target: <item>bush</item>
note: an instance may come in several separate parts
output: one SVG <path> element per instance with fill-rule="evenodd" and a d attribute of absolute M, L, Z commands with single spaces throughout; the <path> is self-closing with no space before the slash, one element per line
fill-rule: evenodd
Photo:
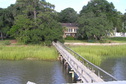
<path fill-rule="evenodd" d="M 51 41 L 45 41 L 46 46 L 51 46 Z"/>
<path fill-rule="evenodd" d="M 87 41 L 90 43 L 95 43 L 96 41 L 95 40 L 91 40 L 91 39 Z"/>
<path fill-rule="evenodd" d="M 67 40 L 75 40 L 75 38 L 71 36 L 68 36 L 64 39 Z"/>
<path fill-rule="evenodd" d="M 10 41 L 5 41 L 4 44 L 6 45 L 10 45 L 11 44 Z"/>

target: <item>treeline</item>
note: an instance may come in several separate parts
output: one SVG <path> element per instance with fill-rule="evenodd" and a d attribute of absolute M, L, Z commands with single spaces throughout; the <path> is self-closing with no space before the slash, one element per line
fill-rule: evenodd
<path fill-rule="evenodd" d="M 123 14 L 115 9 L 114 5 L 112 4 L 114 3 L 110 3 L 106 0 L 92 0 L 85 6 L 83 6 L 83 7 L 79 14 L 76 13 L 74 9 L 70 8 L 67 8 L 61 11 L 62 12 L 58 14 L 60 15 L 59 17 L 59 21 L 62 22 L 71 22 L 78 23 L 79 30 L 78 31 L 78 39 L 82 39 L 95 40 L 103 40 L 101 39 L 105 38 L 111 34 L 113 34 L 114 31 L 118 32 L 122 32 L 122 33 L 126 32 L 126 13 L 124 14 Z"/>
<path fill-rule="evenodd" d="M 116 10 L 113 4 L 114 3 L 110 3 L 106 0 L 92 0 L 85 6 L 83 6 L 83 7 L 79 14 L 72 8 L 67 8 L 63 10 L 59 13 L 54 10 L 55 6 L 50 3 L 49 3 L 44 0 L 17 0 L 15 4 L 9 6 L 8 8 L 4 9 L 1 8 L 0 11 L 0 37 L 1 39 L 8 38 L 14 38 L 21 42 L 26 43 L 24 44 L 34 43 L 36 43 L 34 44 L 43 42 L 47 45 L 50 45 L 52 41 L 57 40 L 64 42 L 63 41 L 63 29 L 60 23 L 77 23 L 79 28 L 77 37 L 79 38 L 77 39 L 86 39 L 90 40 L 91 39 L 102 40 L 102 39 L 107 37 L 109 35 L 107 34 L 112 34 L 115 29 L 119 32 L 125 32 L 126 30 L 126 13 L 124 14 Z"/>
<path fill-rule="evenodd" d="M 126 26 L 126 24 L 124 25 L 123 25 L 126 20 L 126 17 L 124 20 L 124 17 L 126 14 L 124 15 L 117 11 L 114 6 L 113 3 L 110 3 L 106 0 L 91 0 L 88 4 L 87 6 L 84 6 L 80 13 L 78 20 L 79 28 L 79 36 L 84 39 L 85 38 L 89 39 L 102 40 L 104 38 L 105 38 L 114 32 L 115 29 L 117 33 L 118 32 L 125 32 L 126 30 L 125 26 Z"/>
<path fill-rule="evenodd" d="M 39 43 L 43 42 L 47 45 L 50 45 L 52 41 L 56 40 L 63 41 L 62 34 L 63 36 L 63 31 L 61 26 L 59 22 L 58 21 L 58 15 L 56 11 L 54 10 L 55 6 L 49 3 L 44 0 L 17 0 L 15 4 L 12 5 L 5 9 L 0 9 L 0 29 L 1 39 L 7 38 L 8 37 L 12 37 L 16 39 L 21 42 L 26 43 L 24 44 L 33 43 Z"/>

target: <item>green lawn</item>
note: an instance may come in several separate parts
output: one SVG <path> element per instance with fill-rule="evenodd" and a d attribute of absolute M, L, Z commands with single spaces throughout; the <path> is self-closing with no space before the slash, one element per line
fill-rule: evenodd
<path fill-rule="evenodd" d="M 86 43 L 88 41 L 84 40 L 65 40 L 65 42 L 70 43 Z"/>
<path fill-rule="evenodd" d="M 109 38 L 101 40 L 103 41 L 90 40 L 89 41 L 85 40 L 65 40 L 66 43 L 126 43 L 126 37 L 111 37 Z"/>
<path fill-rule="evenodd" d="M 126 43 L 126 37 L 112 37 L 107 39 L 105 39 L 111 42 L 118 43 Z"/>

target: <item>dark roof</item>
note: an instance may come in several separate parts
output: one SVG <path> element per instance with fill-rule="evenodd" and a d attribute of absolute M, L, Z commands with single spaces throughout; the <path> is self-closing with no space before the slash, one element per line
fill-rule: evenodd
<path fill-rule="evenodd" d="M 64 27 L 77 27 L 77 24 L 75 23 L 62 23 L 60 24 Z"/>

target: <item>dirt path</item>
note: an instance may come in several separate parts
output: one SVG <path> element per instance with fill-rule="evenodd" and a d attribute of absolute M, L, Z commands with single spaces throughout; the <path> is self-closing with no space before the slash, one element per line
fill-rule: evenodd
<path fill-rule="evenodd" d="M 78 46 L 83 45 L 103 45 L 107 46 L 108 44 L 108 46 L 113 45 L 126 45 L 126 43 L 63 43 L 66 45 L 72 45 L 76 46 L 80 45 Z"/>

